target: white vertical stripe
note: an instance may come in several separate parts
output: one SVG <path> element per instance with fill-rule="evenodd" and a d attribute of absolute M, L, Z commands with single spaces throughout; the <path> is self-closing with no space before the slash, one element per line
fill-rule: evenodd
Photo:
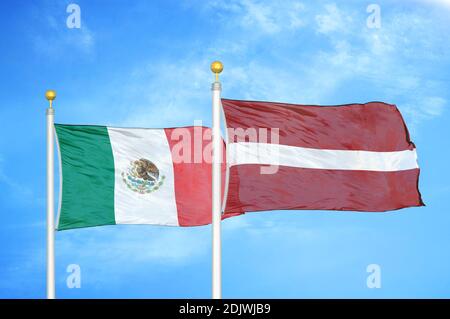
<path fill-rule="evenodd" d="M 225 155 L 224 157 L 226 169 L 225 176 L 224 188 L 223 192 L 222 205 L 221 209 L 223 214 L 225 211 L 228 195 L 229 182 L 230 176 L 230 166 L 227 160 L 229 158 L 228 151 L 229 138 L 228 133 L 228 127 L 225 114 L 222 105 L 221 100 L 220 102 L 221 115 L 222 117 L 224 122 L 225 146 Z"/>
<path fill-rule="evenodd" d="M 175 195 L 173 166 L 170 148 L 164 129 L 134 129 L 108 128 L 109 135 L 114 156 L 115 174 L 115 196 L 114 203 L 116 224 L 150 224 L 179 226 Z M 132 162 L 143 158 L 149 160 L 158 167 L 160 176 L 165 176 L 163 183 L 160 188 L 150 193 L 141 194 L 130 189 L 123 180 L 122 172 L 126 174 Z"/>
<path fill-rule="evenodd" d="M 58 160 L 59 181 L 58 208 L 57 212 L 56 225 L 56 231 L 59 227 L 62 202 L 63 177 L 62 172 L 62 159 L 60 147 L 59 142 L 59 138 L 58 138 L 56 130 L 54 126 L 54 134 L 57 148 Z"/>
<path fill-rule="evenodd" d="M 381 171 L 398 171 L 418 168 L 416 150 L 409 150 L 389 152 L 382 152 L 351 150 L 338 150 L 316 149 L 275 144 L 260 143 L 240 142 L 240 143 L 228 143 L 228 153 L 230 166 L 242 164 L 262 164 L 317 169 L 354 170 Z"/>

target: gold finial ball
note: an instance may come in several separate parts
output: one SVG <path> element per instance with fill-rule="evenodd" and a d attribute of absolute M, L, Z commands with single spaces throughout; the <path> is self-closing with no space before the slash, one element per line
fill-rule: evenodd
<path fill-rule="evenodd" d="M 50 101 L 53 101 L 56 97 L 56 91 L 52 90 L 47 90 L 45 94 L 46 99 Z"/>
<path fill-rule="evenodd" d="M 212 61 L 211 67 L 211 71 L 216 74 L 218 74 L 222 72 L 223 70 L 223 64 L 219 61 L 214 61 L 213 63 Z"/>

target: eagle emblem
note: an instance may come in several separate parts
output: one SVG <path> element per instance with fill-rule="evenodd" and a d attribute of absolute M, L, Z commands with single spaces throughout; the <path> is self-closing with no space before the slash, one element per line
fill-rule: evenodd
<path fill-rule="evenodd" d="M 131 161 L 129 166 L 126 172 L 122 172 L 122 177 L 123 181 L 127 186 L 130 189 L 135 192 L 142 194 L 150 193 L 159 189 L 163 184 L 165 176 L 161 176 L 158 167 L 154 163 L 147 159 L 142 158 L 138 160 Z"/>

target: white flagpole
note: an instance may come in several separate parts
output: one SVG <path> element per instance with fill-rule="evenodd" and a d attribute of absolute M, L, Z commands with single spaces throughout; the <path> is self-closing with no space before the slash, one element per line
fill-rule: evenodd
<path fill-rule="evenodd" d="M 52 102 L 56 97 L 56 92 L 52 90 L 48 90 L 45 95 L 47 100 L 49 101 L 49 106 L 46 111 L 47 133 L 47 299 L 55 299 L 55 269 L 54 246 L 54 171 L 54 110 L 52 106 Z"/>
<path fill-rule="evenodd" d="M 211 64 L 211 71 L 215 74 L 215 81 L 212 85 L 212 111 L 213 117 L 212 134 L 213 138 L 212 157 L 213 161 L 212 166 L 212 299 L 222 299 L 221 271 L 221 217 L 222 213 L 221 206 L 221 173 L 222 147 L 220 130 L 221 84 L 219 81 L 219 74 L 223 69 L 222 62 L 216 61 Z"/>

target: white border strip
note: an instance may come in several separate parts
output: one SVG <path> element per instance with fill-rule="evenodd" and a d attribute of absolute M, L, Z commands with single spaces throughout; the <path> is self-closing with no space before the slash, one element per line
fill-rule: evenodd
<path fill-rule="evenodd" d="M 275 144 L 243 142 L 227 144 L 227 153 L 230 167 L 235 165 L 250 164 L 255 164 L 316 169 L 346 170 L 381 171 L 385 172 L 406 170 L 418 168 L 416 149 L 410 150 L 387 152 L 379 152 L 369 151 L 316 149 Z"/>
<path fill-rule="evenodd" d="M 228 196 L 229 178 L 230 166 L 228 162 L 229 155 L 228 146 L 230 143 L 228 133 L 228 128 L 225 113 L 222 105 L 222 101 L 220 98 L 220 104 L 221 114 L 223 118 L 225 129 L 224 128 L 225 142 L 225 156 L 223 156 L 225 163 L 226 168 L 224 188 L 222 202 L 222 215 L 225 211 Z"/>
<path fill-rule="evenodd" d="M 59 178 L 59 182 L 58 207 L 57 220 L 55 230 L 58 230 L 59 226 L 61 209 L 62 203 L 62 192 L 63 186 L 62 165 L 62 161 L 60 149 L 59 140 L 56 129 L 55 125 L 53 125 L 54 134 L 56 142 L 58 152 Z"/>

